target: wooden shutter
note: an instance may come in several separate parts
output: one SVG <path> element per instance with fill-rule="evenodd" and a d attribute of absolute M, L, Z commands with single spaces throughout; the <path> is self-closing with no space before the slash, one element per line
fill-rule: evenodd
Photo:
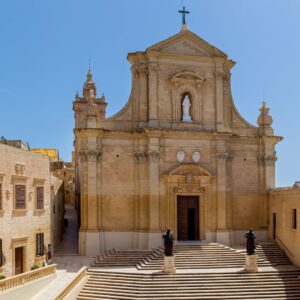
<path fill-rule="evenodd" d="M 26 189 L 25 185 L 15 185 L 15 208 L 18 209 L 24 209 L 26 208 L 25 203 L 26 196 L 25 198 Z"/>
<path fill-rule="evenodd" d="M 36 234 L 36 256 L 40 256 L 44 255 L 44 233 L 40 233 Z"/>
<path fill-rule="evenodd" d="M 3 264 L 3 258 L 2 243 L 2 239 L 0 239 L 0 268 Z"/>
<path fill-rule="evenodd" d="M 37 207 L 35 208 L 40 209 L 44 209 L 44 187 L 37 187 L 36 190 Z"/>

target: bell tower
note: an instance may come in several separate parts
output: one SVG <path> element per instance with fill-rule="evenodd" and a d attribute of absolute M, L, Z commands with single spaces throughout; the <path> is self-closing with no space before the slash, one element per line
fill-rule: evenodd
<path fill-rule="evenodd" d="M 75 128 L 100 128 L 100 122 L 105 119 L 106 108 L 107 104 L 105 101 L 105 96 L 103 95 L 99 98 L 97 98 L 97 90 L 95 82 L 93 81 L 93 77 L 90 67 L 87 74 L 87 78 L 83 86 L 83 95 L 81 98 L 78 92 L 76 94 L 75 99 L 73 103 L 73 108 L 75 115 Z"/>

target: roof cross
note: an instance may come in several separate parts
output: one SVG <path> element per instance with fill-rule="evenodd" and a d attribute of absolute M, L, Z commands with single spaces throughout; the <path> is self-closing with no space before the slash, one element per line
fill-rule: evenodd
<path fill-rule="evenodd" d="M 186 14 L 187 14 L 191 13 L 185 9 L 185 6 L 183 6 L 183 10 L 179 10 L 178 12 L 182 14 L 182 25 L 186 25 Z"/>

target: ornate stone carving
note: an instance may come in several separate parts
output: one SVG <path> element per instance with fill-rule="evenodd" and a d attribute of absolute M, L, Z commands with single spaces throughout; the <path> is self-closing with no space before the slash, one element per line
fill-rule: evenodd
<path fill-rule="evenodd" d="M 18 163 L 16 163 L 15 166 L 15 170 L 16 174 L 20 174 L 23 175 L 25 171 L 25 169 L 26 169 L 24 164 Z"/>
<path fill-rule="evenodd" d="M 135 152 L 134 153 L 134 161 L 137 163 L 142 163 L 147 161 L 148 157 L 148 156 L 146 152 L 137 151 Z"/>
<path fill-rule="evenodd" d="M 92 161 L 96 162 L 101 160 L 102 156 L 102 151 L 100 150 L 83 150 L 79 152 L 80 158 L 84 161 Z"/>
<path fill-rule="evenodd" d="M 186 183 L 192 183 L 193 181 L 193 179 L 194 175 L 192 174 L 186 174 L 186 175 L 185 179 Z"/>
<path fill-rule="evenodd" d="M 192 184 L 186 184 L 182 185 L 179 185 L 173 188 L 174 193 L 199 193 L 206 192 L 206 188 L 202 187 L 198 185 Z"/>
<path fill-rule="evenodd" d="M 160 68 L 158 64 L 152 63 L 148 65 L 148 72 L 151 76 L 152 73 L 153 75 L 158 73 L 160 70 Z"/>
<path fill-rule="evenodd" d="M 217 153 L 217 158 L 219 162 L 228 163 L 230 163 L 232 161 L 233 157 L 234 156 L 228 153 L 224 152 L 225 153 Z"/>
<path fill-rule="evenodd" d="M 274 166 L 276 161 L 277 161 L 277 158 L 274 154 L 273 156 L 271 155 L 269 156 L 265 155 L 262 155 L 258 156 L 258 161 L 264 165 L 267 166 Z"/>
<path fill-rule="evenodd" d="M 160 153 L 157 151 L 149 151 L 148 153 L 148 157 L 150 161 L 154 162 L 158 162 L 160 158 Z"/>
<path fill-rule="evenodd" d="M 141 151 L 137 151 L 133 153 L 134 159 L 134 161 L 137 163 L 142 163 L 148 161 L 148 160 L 152 162 L 158 162 L 160 158 L 160 152 L 158 151 L 151 151 L 145 152 Z"/>
<path fill-rule="evenodd" d="M 231 77 L 231 73 L 229 71 L 225 72 L 222 70 L 216 70 L 214 74 L 216 79 L 220 79 L 225 81 L 229 81 Z"/>

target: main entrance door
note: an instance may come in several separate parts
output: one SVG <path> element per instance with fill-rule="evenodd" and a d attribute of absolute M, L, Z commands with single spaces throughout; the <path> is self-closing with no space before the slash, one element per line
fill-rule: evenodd
<path fill-rule="evenodd" d="M 177 196 L 177 232 L 178 240 L 199 240 L 199 196 Z"/>
<path fill-rule="evenodd" d="M 15 275 L 22 273 L 23 273 L 23 247 L 17 247 L 19 248 L 15 248 Z"/>

